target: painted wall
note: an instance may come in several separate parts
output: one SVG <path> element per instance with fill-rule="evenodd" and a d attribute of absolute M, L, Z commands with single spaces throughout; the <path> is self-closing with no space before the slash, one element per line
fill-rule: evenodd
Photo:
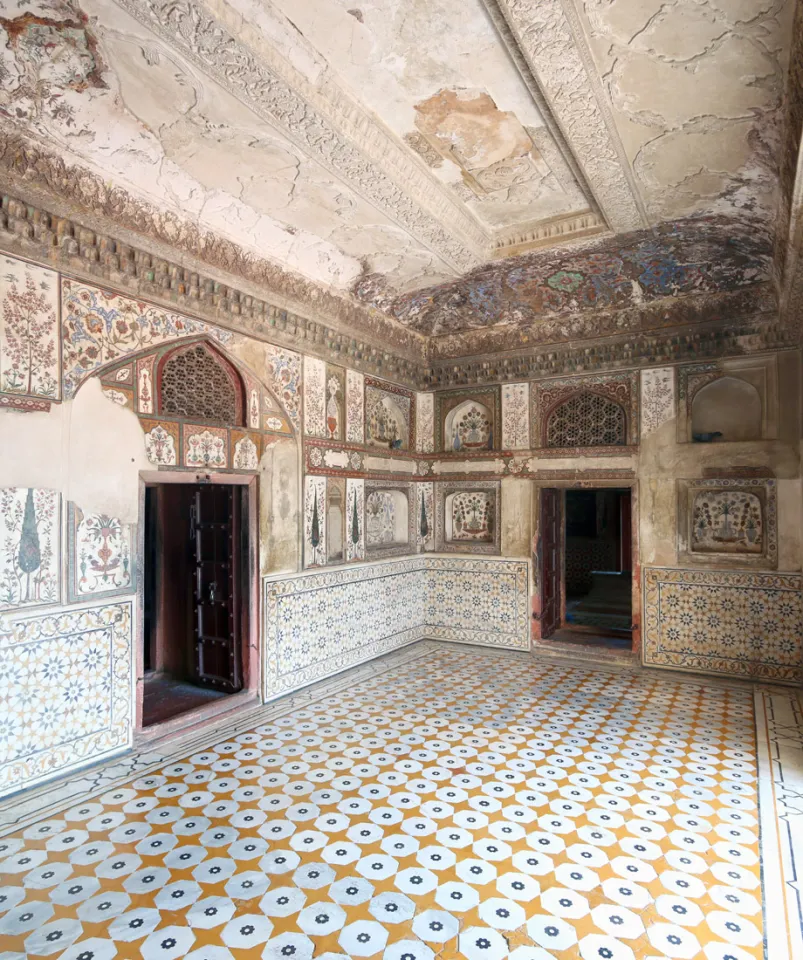
<path fill-rule="evenodd" d="M 783 680 L 801 679 L 800 579 L 803 518 L 800 472 L 800 359 L 798 353 L 650 370 L 605 373 L 425 394 L 88 284 L 4 255 L 0 279 L 0 630 L 0 794 L 128 748 L 133 739 L 138 603 L 138 537 L 141 473 L 156 470 L 259 475 L 259 574 L 266 579 L 262 627 L 264 694 L 270 697 L 422 635 L 522 647 L 523 619 L 512 632 L 489 606 L 477 622 L 474 605 L 515 569 L 517 605 L 539 585 L 525 570 L 537 541 L 537 487 L 631 482 L 636 490 L 641 587 L 636 606 L 645 663 Z M 206 428 L 161 416 L 153 401 L 155 367 L 138 363 L 192 338 L 208 343 L 236 368 L 246 387 L 247 428 L 208 430 L 210 443 L 188 442 Z M 761 439 L 736 442 L 689 443 L 694 424 L 691 395 L 725 374 L 739 378 L 762 396 Z M 294 600 L 312 588 L 360 621 L 346 637 L 310 614 L 298 620 L 299 635 L 317 638 L 306 653 L 273 631 L 267 605 L 276 603 L 300 617 Z M 688 517 L 698 493 L 716 513 L 731 494 L 753 504 L 748 533 L 719 553 L 716 522 L 707 525 L 708 544 L 695 545 Z M 667 605 L 682 586 L 694 587 L 707 604 L 708 620 L 727 621 L 735 604 L 773 613 L 734 622 L 736 647 L 727 629 L 670 618 Z M 606 446 L 604 424 L 591 447 L 576 442 L 584 406 L 571 407 L 578 390 L 595 393 L 597 408 L 621 404 L 620 446 Z M 390 568 L 403 590 L 384 595 L 377 587 Z M 558 431 L 566 444 L 555 446 L 551 412 L 567 402 Z M 237 456 L 237 444 L 248 434 L 248 456 Z M 409 620 L 393 617 L 403 607 L 411 611 Z"/>

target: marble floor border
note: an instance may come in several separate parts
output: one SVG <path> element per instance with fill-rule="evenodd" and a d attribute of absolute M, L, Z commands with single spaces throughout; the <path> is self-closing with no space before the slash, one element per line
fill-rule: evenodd
<path fill-rule="evenodd" d="M 801 885 L 803 866 L 803 702 L 799 693 L 758 687 L 754 693 L 757 742 L 759 811 L 766 960 L 803 960 L 803 892 Z"/>

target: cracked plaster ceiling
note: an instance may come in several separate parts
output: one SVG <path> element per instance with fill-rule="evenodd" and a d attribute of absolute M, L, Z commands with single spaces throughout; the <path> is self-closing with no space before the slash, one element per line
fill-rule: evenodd
<path fill-rule="evenodd" d="M 0 6 L 1 123 L 173 218 L 201 228 L 347 299 L 378 308 L 411 329 L 430 337 L 500 324 L 531 325 L 599 305 L 596 290 L 604 273 L 612 299 L 630 302 L 765 280 L 777 194 L 779 120 L 793 10 L 792 0 L 257 0 L 79 0 L 5 0 Z"/>

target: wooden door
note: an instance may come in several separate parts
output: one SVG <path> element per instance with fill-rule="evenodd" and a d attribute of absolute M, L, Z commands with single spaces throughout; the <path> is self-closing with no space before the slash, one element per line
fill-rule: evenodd
<path fill-rule="evenodd" d="M 561 608 L 561 490 L 546 488 L 541 490 L 540 531 L 540 543 L 541 547 L 540 570 L 541 609 L 540 620 L 542 638 L 549 638 L 560 625 Z"/>
<path fill-rule="evenodd" d="M 239 499 L 233 486 L 211 484 L 196 487 L 191 510 L 193 558 L 193 628 L 195 677 L 198 683 L 231 693 L 242 689 L 240 626 L 241 591 L 238 565 Z"/>

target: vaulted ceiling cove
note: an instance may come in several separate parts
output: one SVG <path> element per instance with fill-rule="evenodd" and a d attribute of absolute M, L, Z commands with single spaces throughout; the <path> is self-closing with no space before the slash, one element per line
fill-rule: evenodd
<path fill-rule="evenodd" d="M 627 333 L 643 326 L 633 312 L 651 309 L 669 327 L 707 316 L 797 301 L 801 187 L 796 175 L 800 138 L 801 32 L 792 0 L 151 0 L 6 0 L 0 19 L 0 170 L 11 192 L 101 230 L 112 224 L 125 238 L 247 286 L 283 306 L 424 357 L 457 357 L 535 344 Z"/>

